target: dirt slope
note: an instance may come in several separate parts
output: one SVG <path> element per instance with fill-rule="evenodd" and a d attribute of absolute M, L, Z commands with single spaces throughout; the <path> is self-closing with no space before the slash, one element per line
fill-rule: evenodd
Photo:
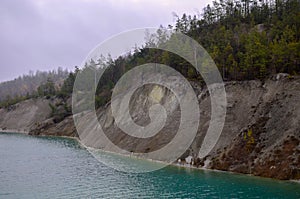
<path fill-rule="evenodd" d="M 216 145 L 209 155 L 202 159 L 199 158 L 199 150 L 208 129 L 211 112 L 210 95 L 206 88 L 202 88 L 195 82 L 191 84 L 197 94 L 200 107 L 200 122 L 197 136 L 189 149 L 180 157 L 184 161 L 188 156 L 194 166 L 256 175 L 280 179 L 300 179 L 300 94 L 300 77 L 290 77 L 286 75 L 279 74 L 263 82 L 258 80 L 239 82 L 229 82 L 225 84 L 228 105 L 225 124 L 221 136 Z M 140 142 L 128 138 L 117 126 L 111 113 L 110 104 L 100 108 L 97 112 L 99 121 L 110 140 L 128 151 L 135 151 L 143 153 L 158 150 L 174 138 L 180 119 L 180 107 L 173 93 L 166 88 L 154 86 L 146 86 L 136 91 L 130 102 L 131 117 L 136 124 L 143 126 L 149 125 L 149 106 L 159 103 L 166 108 L 167 112 L 166 128 L 159 134 L 155 136 L 148 142 Z M 52 118 L 48 100 L 43 99 L 25 101 L 17 105 L 11 110 L 0 110 L 0 128 L 30 131 L 30 134 L 39 135 L 58 135 L 77 136 L 73 121 L 72 116 L 68 116 L 64 120 L 57 122 Z M 107 146 L 108 142 L 91 136 L 96 129 L 92 126 L 84 127 L 87 122 L 91 120 L 91 116 L 87 114 L 80 124 L 81 128 L 85 128 L 85 133 L 82 138 L 86 145 L 107 150 L 114 151 L 114 148 Z M 164 157 L 158 157 L 161 161 Z"/>

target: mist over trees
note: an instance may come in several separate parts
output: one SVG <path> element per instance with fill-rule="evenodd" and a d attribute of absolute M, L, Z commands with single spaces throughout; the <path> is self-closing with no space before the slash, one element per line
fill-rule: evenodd
<path fill-rule="evenodd" d="M 21 97 L 27 97 L 35 95 L 37 95 L 37 91 L 39 86 L 40 86 L 48 81 L 52 81 L 54 83 L 54 87 L 58 89 L 58 88 L 62 86 L 64 80 L 68 75 L 69 74 L 68 70 L 64 70 L 61 68 L 56 69 L 58 70 L 54 70 L 46 72 L 36 71 L 37 72 L 30 71 L 29 74 L 21 76 L 13 80 L 1 83 L 0 84 L 0 101 Z"/>
<path fill-rule="evenodd" d="M 177 19 L 175 24 L 167 26 L 175 32 L 179 31 L 191 37 L 201 44 L 208 52 L 214 60 L 224 80 L 240 80 L 263 79 L 272 74 L 279 73 L 288 73 L 292 75 L 299 74 L 300 70 L 300 1 L 295 0 L 218 0 L 209 5 L 204 8 L 201 17 L 184 14 L 181 18 L 174 14 Z M 147 46 L 158 45 L 167 41 L 166 28 L 161 26 L 156 35 L 146 35 L 147 39 L 145 46 L 135 50 L 134 54 L 129 54 L 111 61 L 107 70 L 102 78 L 104 82 L 116 83 L 122 74 L 137 65 L 152 62 L 162 63 L 170 66 L 174 68 L 190 79 L 200 78 L 187 62 L 179 57 L 169 52 L 147 48 Z M 158 43 L 156 45 L 153 38 L 157 39 Z M 94 59 L 90 62 L 97 62 Z"/>
<path fill-rule="evenodd" d="M 167 26 L 174 32 L 179 31 L 191 37 L 201 44 L 208 52 L 214 60 L 222 76 L 225 81 L 236 80 L 243 80 L 264 79 L 273 74 L 280 73 L 288 73 L 291 75 L 297 75 L 300 71 L 300 0 L 234 0 L 220 0 L 213 1 L 213 5 L 209 5 L 204 8 L 201 17 L 184 14 L 181 18 L 174 14 L 177 19 L 175 24 Z M 161 26 L 155 35 L 146 35 L 147 40 L 144 47 L 140 48 L 136 48 L 134 52 L 107 62 L 106 69 L 98 85 L 96 95 L 96 106 L 100 106 L 108 102 L 111 90 L 122 75 L 129 70 L 138 65 L 149 63 L 160 63 L 168 65 L 181 73 L 187 78 L 191 80 L 202 81 L 201 77 L 191 65 L 184 59 L 170 52 L 149 48 L 147 47 L 164 44 L 171 37 L 166 35 L 166 28 Z M 96 65 L 102 63 L 91 59 L 90 64 Z M 181 46 L 184 51 L 185 46 Z"/>
<path fill-rule="evenodd" d="M 300 0 L 217 0 L 205 7 L 201 15 L 194 16 L 185 14 L 181 17 L 173 14 L 176 19 L 176 23 L 167 27 L 174 32 L 181 32 L 191 37 L 204 47 L 214 60 L 222 76 L 225 81 L 236 80 L 264 79 L 273 74 L 280 73 L 288 73 L 292 75 L 298 75 L 300 71 Z M 62 98 L 67 98 L 71 96 L 75 79 L 78 73 L 86 73 L 87 78 L 93 78 L 97 66 L 102 66 L 99 70 L 105 70 L 96 89 L 96 107 L 100 107 L 109 101 L 113 87 L 124 73 L 138 65 L 149 63 L 158 63 L 165 64 L 177 70 L 189 80 L 203 82 L 201 77 L 191 65 L 184 59 L 170 52 L 149 48 L 149 46 L 156 46 L 165 44 L 172 36 L 166 34 L 166 28 L 161 26 L 155 35 L 146 35 L 147 40 L 144 47 L 137 48 L 132 52 L 114 59 L 110 55 L 106 58 L 102 56 L 99 60 L 90 60 L 83 69 L 76 68 L 74 72 L 69 72 L 61 70 L 49 72 L 38 72 L 25 75 L 14 80 L 0 84 L 0 101 L 13 97 L 33 95 L 44 96 L 55 95 Z"/>

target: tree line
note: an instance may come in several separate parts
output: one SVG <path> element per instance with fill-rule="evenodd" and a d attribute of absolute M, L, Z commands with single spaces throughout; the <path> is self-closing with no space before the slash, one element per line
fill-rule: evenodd
<path fill-rule="evenodd" d="M 201 16 L 193 16 L 185 14 L 181 17 L 174 15 L 177 19 L 175 24 L 167 26 L 174 32 L 179 31 L 193 38 L 206 49 L 215 62 L 222 76 L 225 81 L 236 80 L 243 80 L 264 79 L 273 74 L 280 73 L 288 73 L 291 75 L 297 75 L 300 71 L 300 0 L 267 0 L 263 1 L 251 0 L 218 0 L 209 5 L 204 8 Z M 166 43 L 172 36 L 166 35 L 166 28 L 161 26 L 155 35 L 146 35 L 147 40 L 145 46 L 141 48 L 136 48 L 134 52 L 121 56 L 114 60 L 108 59 L 105 72 L 98 85 L 96 94 L 96 105 L 100 106 L 108 102 L 111 90 L 121 76 L 127 71 L 138 65 L 152 62 L 165 64 L 172 67 L 184 75 L 188 79 L 193 80 L 202 81 L 201 77 L 193 67 L 185 60 L 170 52 L 149 48 L 152 45 L 160 45 Z M 88 65 L 99 65 L 103 62 L 103 58 L 99 60 L 91 60 Z"/>
<path fill-rule="evenodd" d="M 27 99 L 43 96 L 55 95 L 57 90 L 59 90 L 62 85 L 69 74 L 69 71 L 66 69 L 59 68 L 56 70 L 48 71 L 44 72 L 40 71 L 35 71 L 37 72 L 30 71 L 29 74 L 21 76 L 13 80 L 5 82 L 0 83 L 0 107 L 7 107 L 14 104 Z"/>
<path fill-rule="evenodd" d="M 176 21 L 173 25 L 168 25 L 168 29 L 170 29 L 174 32 L 181 32 L 191 37 L 204 47 L 208 52 L 215 62 L 224 80 L 241 80 L 264 79 L 272 74 L 279 73 L 288 73 L 292 75 L 297 75 L 300 71 L 300 1 L 296 0 L 215 0 L 212 5 L 207 5 L 203 10 L 201 15 L 191 15 L 183 14 L 181 18 L 174 14 Z M 109 56 L 105 57 L 101 56 L 99 60 L 90 60 L 83 69 L 76 68 L 75 71 L 67 74 L 65 79 L 60 88 L 54 86 L 53 82 L 44 80 L 36 90 L 37 96 L 48 96 L 55 95 L 59 97 L 66 98 L 71 96 L 75 79 L 78 73 L 86 73 L 88 78 L 94 78 L 94 72 L 89 69 L 101 66 L 99 70 L 105 70 L 96 88 L 96 107 L 102 106 L 109 101 L 113 87 L 123 74 L 138 65 L 152 62 L 165 64 L 177 70 L 187 78 L 191 80 L 203 81 L 201 77 L 191 65 L 184 59 L 170 52 L 154 49 L 149 47 L 153 45 L 162 45 L 170 40 L 172 36 L 166 34 L 167 28 L 161 26 L 155 35 L 146 35 L 147 40 L 144 46 L 136 49 L 132 52 L 114 59 Z"/>
<path fill-rule="evenodd" d="M 298 74 L 300 70 L 300 45 L 299 41 L 300 33 L 300 0 L 238 0 L 220 0 L 218 1 L 213 1 L 213 5 L 209 5 L 203 9 L 202 19 L 198 19 L 196 16 L 192 17 L 185 14 L 180 18 L 178 18 L 174 28 L 192 37 L 200 43 L 210 54 L 219 68 L 225 80 L 237 80 L 260 79 L 265 78 L 271 74 L 283 72 L 283 73 Z"/>

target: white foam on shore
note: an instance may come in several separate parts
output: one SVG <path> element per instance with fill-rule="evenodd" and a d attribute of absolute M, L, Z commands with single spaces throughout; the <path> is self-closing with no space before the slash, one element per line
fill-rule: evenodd
<path fill-rule="evenodd" d="M 0 133 L 14 133 L 27 134 L 28 136 L 29 132 L 25 130 L 8 129 L 4 129 L 0 128 Z"/>
<path fill-rule="evenodd" d="M 88 151 L 92 149 L 101 151 L 107 153 L 116 154 L 121 156 L 130 158 L 134 158 L 147 161 L 150 162 L 154 162 L 162 164 L 164 164 L 167 166 L 172 166 L 184 168 L 189 169 L 199 170 L 206 171 L 218 172 L 223 173 L 235 174 L 240 175 L 251 176 L 259 178 L 269 179 L 281 181 L 281 180 L 271 178 L 267 178 L 259 176 L 256 176 L 248 174 L 244 174 L 228 171 L 219 170 L 206 168 L 204 167 L 197 167 L 193 165 L 185 163 L 175 163 L 177 162 L 172 163 L 168 163 L 166 162 L 149 159 L 147 159 L 135 156 L 128 156 L 126 155 L 113 152 L 107 151 L 100 149 L 96 149 L 88 147 L 81 143 L 80 139 L 76 137 L 66 136 L 57 136 L 45 135 L 45 136 L 54 137 L 60 137 L 68 139 L 72 139 L 76 140 L 79 144 L 81 146 L 87 150 L 89 150 Z M 0 133 L 16 133 L 28 135 L 30 133 L 29 132 L 22 130 L 9 129 L 5 129 L 5 130 L 0 128 Z M 285 180 L 288 181 L 296 183 L 300 183 L 300 180 Z M 39 135 L 41 137 L 43 137 L 44 135 L 43 136 Z"/>

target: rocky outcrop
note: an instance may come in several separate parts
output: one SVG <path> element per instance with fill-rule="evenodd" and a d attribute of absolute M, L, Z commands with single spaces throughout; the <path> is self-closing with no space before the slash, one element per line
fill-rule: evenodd
<path fill-rule="evenodd" d="M 77 137 L 76 129 L 74 124 L 73 122 L 73 118 L 72 116 L 68 116 L 60 122 L 56 123 L 55 120 L 55 118 L 51 117 L 51 118 L 39 123 L 33 127 L 29 133 L 31 135 L 38 135 L 57 136 L 62 136 L 73 137 Z"/>
<path fill-rule="evenodd" d="M 45 120 L 41 122 L 37 122 L 30 130 L 29 134 L 32 135 L 42 135 L 55 136 L 59 136 L 78 137 L 71 113 L 71 99 L 64 100 L 64 99 L 57 98 L 55 99 L 50 100 L 48 105 L 51 109 L 51 113 L 49 117 Z"/>
<path fill-rule="evenodd" d="M 181 157 L 181 162 L 187 162 L 194 166 L 261 176 L 282 179 L 300 179 L 300 108 L 299 104 L 300 98 L 300 77 L 291 77 L 282 73 L 264 81 L 226 82 L 225 86 L 227 97 L 227 111 L 225 124 L 221 136 L 212 151 L 204 158 L 199 158 L 199 151 L 207 131 L 211 115 L 211 99 L 207 88 L 202 88 L 198 83 L 190 82 L 198 97 L 200 112 L 200 120 L 199 127 L 196 137 L 190 147 Z M 174 138 L 181 117 L 178 101 L 171 91 L 163 87 L 147 85 L 137 90 L 130 101 L 130 113 L 133 121 L 140 126 L 147 126 L 150 122 L 149 108 L 158 102 L 166 109 L 167 119 L 165 128 L 149 142 L 140 142 L 127 137 L 117 126 L 109 104 L 97 110 L 98 120 L 103 128 L 109 138 L 114 141 L 116 145 L 120 146 L 129 151 L 136 151 L 142 153 L 147 153 L 159 149 Z M 50 102 L 44 99 L 22 102 L 10 110 L 0 110 L 0 128 L 10 128 L 30 131 L 30 134 L 39 135 L 59 135 L 76 136 L 75 129 L 72 116 L 65 116 L 63 120 L 55 118 L 51 114 Z M 89 136 L 91 131 L 96 131 L 96 127 L 92 125 L 86 129 L 85 142 L 89 146 L 113 151 L 113 148 L 105 148 L 108 140 L 98 140 Z M 78 123 L 83 126 L 91 119 L 91 115 L 88 114 Z"/>
<path fill-rule="evenodd" d="M 49 118 L 51 114 L 51 110 L 49 106 L 50 101 L 46 99 L 31 99 L 6 108 L 0 109 L 0 128 L 3 130 L 14 130 L 24 132 L 30 132 L 33 127 L 37 124 Z"/>
<path fill-rule="evenodd" d="M 192 84 L 198 96 L 201 115 L 198 133 L 190 148 L 181 156 L 182 162 L 186 162 L 186 158 L 193 157 L 191 164 L 198 167 L 204 166 L 208 168 L 236 172 L 280 179 L 300 179 L 300 152 L 299 148 L 300 134 L 300 108 L 299 104 L 300 98 L 300 81 L 299 77 L 293 77 L 283 74 L 279 74 L 265 81 L 254 80 L 256 81 L 229 82 L 225 85 L 228 103 L 225 124 L 220 138 L 215 147 L 207 157 L 200 159 L 198 153 L 208 128 L 211 114 L 211 106 L 209 93 L 206 88 L 201 89 L 196 83 Z M 103 110 L 98 112 L 100 122 L 115 145 L 127 150 L 145 153 L 157 150 L 173 138 L 180 120 L 180 111 L 178 111 L 178 102 L 174 101 L 172 94 L 167 90 L 162 88 L 161 92 L 160 104 L 167 107 L 172 105 L 173 109 L 167 109 L 169 119 L 165 124 L 172 127 L 166 129 L 158 136 L 153 138 L 147 145 L 138 143 L 122 134 L 115 124 L 109 107 Z M 158 89 L 155 87 L 145 87 L 140 94 L 138 90 L 133 97 L 130 105 L 133 105 L 131 115 L 134 121 L 140 125 L 145 125 L 149 122 L 148 111 L 150 106 L 153 105 L 153 94 Z M 97 147 L 106 150 L 114 150 L 101 144 Z"/>
<path fill-rule="evenodd" d="M 181 156 L 181 162 L 186 162 L 186 158 L 193 157 L 191 164 L 198 167 L 204 166 L 207 168 L 255 175 L 280 179 L 300 179 L 300 155 L 299 151 L 300 131 L 300 108 L 299 104 L 300 98 L 300 77 L 293 77 L 283 74 L 279 74 L 265 81 L 259 81 L 227 82 L 225 86 L 228 104 L 225 124 L 221 135 L 217 143 L 209 155 L 201 159 L 199 157 L 199 151 L 207 131 L 209 124 L 211 113 L 211 107 L 210 94 L 206 88 L 201 89 L 201 87 L 195 83 L 192 84 L 198 96 L 200 111 L 200 122 L 198 132 L 196 137 L 190 148 Z M 167 109 L 168 118 L 165 124 L 171 126 L 150 141 L 144 144 L 130 139 L 120 132 L 115 123 L 108 104 L 107 108 L 98 111 L 99 120 L 111 141 L 116 145 L 124 149 L 143 153 L 147 153 L 158 149 L 171 140 L 174 136 L 180 120 L 180 114 L 178 101 L 174 101 L 173 94 L 166 89 L 161 88 L 160 92 L 155 92 L 159 89 L 153 86 L 143 88 L 142 92 L 138 90 L 132 98 L 131 105 L 131 116 L 135 123 L 145 127 L 149 122 L 149 118 L 148 113 L 149 107 L 153 105 L 153 99 L 159 98 L 159 103 Z M 99 144 L 97 148 L 102 148 L 106 150 L 114 150 Z M 90 143 L 92 147 L 94 143 Z"/>
<path fill-rule="evenodd" d="M 299 148 L 300 134 L 300 108 L 299 104 L 300 98 L 300 78 L 292 79 L 286 76 L 280 75 L 264 82 L 254 81 L 246 83 L 242 83 L 230 82 L 226 87 L 229 104 L 225 126 L 221 137 L 229 136 L 229 140 L 225 142 L 224 139 L 220 138 L 219 144 L 208 158 L 211 160 L 210 168 L 216 169 L 256 175 L 280 179 L 300 179 L 300 152 Z"/>
<path fill-rule="evenodd" d="M 42 135 L 65 136 L 77 136 L 72 116 L 68 116 L 68 114 L 65 114 L 64 105 L 65 103 L 62 103 L 63 99 L 54 99 L 39 98 L 37 99 L 30 99 L 9 107 L 7 108 L 0 109 L 0 128 L 2 131 L 15 132 L 19 132 L 26 133 L 32 135 Z M 70 100 L 66 103 L 70 105 Z M 54 106 L 56 111 L 53 110 Z M 57 114 L 53 113 L 57 111 Z"/>

